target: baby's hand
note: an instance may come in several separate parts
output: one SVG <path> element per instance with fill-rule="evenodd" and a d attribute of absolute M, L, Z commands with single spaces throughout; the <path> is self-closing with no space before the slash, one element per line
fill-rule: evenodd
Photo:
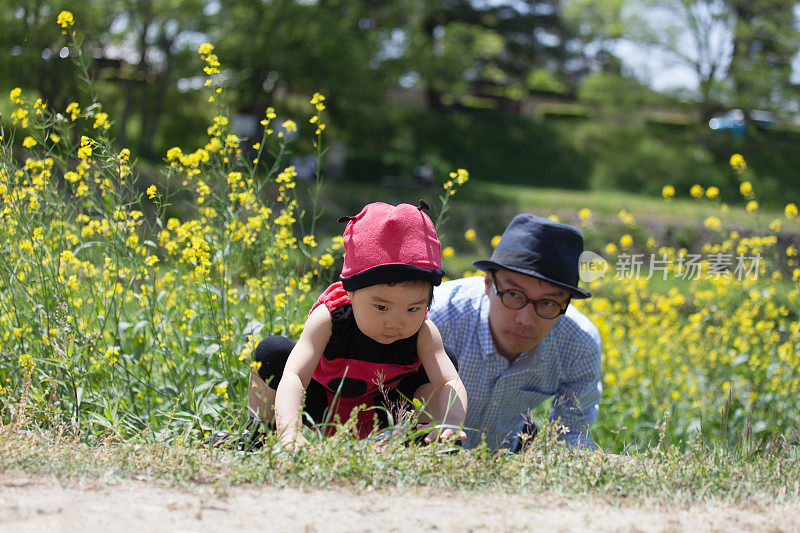
<path fill-rule="evenodd" d="M 451 439 L 458 440 L 462 440 L 466 439 L 466 433 L 458 427 L 445 424 L 438 424 L 429 423 L 425 424 L 418 424 L 416 429 L 430 429 L 424 439 L 425 443 L 432 443 L 437 437 L 441 440 L 446 440 Z"/>

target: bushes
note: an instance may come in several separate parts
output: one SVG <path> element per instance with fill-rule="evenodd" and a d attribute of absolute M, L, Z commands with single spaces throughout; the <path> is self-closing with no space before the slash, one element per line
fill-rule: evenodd
<path fill-rule="evenodd" d="M 64 428 L 89 438 L 110 435 L 123 438 L 140 433 L 157 440 L 194 439 L 217 425 L 235 424 L 243 418 L 251 350 L 263 334 L 298 335 L 310 303 L 309 290 L 334 262 L 336 242 L 327 249 L 314 237 L 314 202 L 301 210 L 296 194 L 294 168 L 285 163 L 289 140 L 272 129 L 297 130 L 297 123 L 288 120 L 274 125 L 275 112 L 269 107 L 262 122 L 266 131 L 260 142 L 242 151 L 241 140 L 228 130 L 223 87 L 216 84 L 219 63 L 210 44 L 201 45 L 215 117 L 207 127 L 203 145 L 193 150 L 170 149 L 160 170 L 163 179 L 147 187 L 145 199 L 130 149 L 115 147 L 108 135 L 109 117 L 95 99 L 69 105 L 69 111 L 52 109 L 42 100 L 31 101 L 16 88 L 11 94 L 16 130 L 3 130 L 0 148 L 0 244 L 4 259 L 0 266 L 0 415 L 3 421 Z M 301 128 L 313 117 L 312 136 L 321 154 L 323 97 L 315 94 Z M 179 195 L 191 207 L 178 218 L 167 214 Z M 15 136 L 23 137 L 24 154 L 14 150 Z"/>
<path fill-rule="evenodd" d="M 591 190 L 623 190 L 657 196 L 666 182 L 676 187 L 678 196 L 688 197 L 692 184 L 719 187 L 723 201 L 734 201 L 737 195 L 738 183 L 728 164 L 730 153 L 742 153 L 757 171 L 750 177 L 762 196 L 762 204 L 780 208 L 788 197 L 800 197 L 800 181 L 797 177 L 800 166 L 800 153 L 796 150 L 798 134 L 782 131 L 761 131 L 746 139 L 735 139 L 710 130 L 704 125 L 672 117 L 670 123 L 648 119 L 646 106 L 665 103 L 642 97 L 611 106 L 606 100 L 589 99 L 587 103 L 595 106 L 591 118 L 548 115 L 537 119 L 509 115 L 494 111 L 457 108 L 433 111 L 395 110 L 378 123 L 364 124 L 357 130 L 348 132 L 348 165 L 344 175 L 356 180 L 373 180 L 377 177 L 391 176 L 411 184 L 416 167 L 427 163 L 440 178 L 453 167 L 465 167 L 479 180 L 543 187 Z M 679 109 L 675 112 L 681 117 L 692 117 Z"/>

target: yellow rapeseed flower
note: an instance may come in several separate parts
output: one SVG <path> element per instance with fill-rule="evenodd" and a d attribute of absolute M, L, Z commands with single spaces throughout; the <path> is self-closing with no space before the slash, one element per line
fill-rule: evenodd
<path fill-rule="evenodd" d="M 28 110 L 21 108 L 16 108 L 11 114 L 12 124 L 16 125 L 19 121 L 21 124 L 22 128 L 27 128 L 28 124 Z"/>
<path fill-rule="evenodd" d="M 589 221 L 591 217 L 592 213 L 590 209 L 586 208 L 583 208 L 578 212 L 578 216 L 580 220 L 581 224 L 586 225 Z"/>
<path fill-rule="evenodd" d="M 443 248 L 441 254 L 443 259 L 444 258 L 448 258 L 454 256 L 455 254 L 454 248 L 450 246 L 446 246 L 448 247 Z"/>
<path fill-rule="evenodd" d="M 796 204 L 794 203 L 790 203 L 786 205 L 785 210 L 785 216 L 790 219 L 797 217 L 798 213 L 798 208 Z"/>
<path fill-rule="evenodd" d="M 719 195 L 719 190 L 720 189 L 715 186 L 710 186 L 706 191 L 706 197 L 710 199 L 716 199 Z"/>
<path fill-rule="evenodd" d="M 633 238 L 632 236 L 628 234 L 624 234 L 620 239 L 620 248 L 624 250 L 626 250 L 632 246 L 633 244 Z"/>
<path fill-rule="evenodd" d="M 23 102 L 20 100 L 21 92 L 22 92 L 20 87 L 16 87 L 10 91 L 9 96 L 10 100 L 13 102 L 18 104 Z"/>
<path fill-rule="evenodd" d="M 496 235 L 494 236 L 493 236 L 490 242 L 492 248 L 496 248 L 499 243 L 501 239 L 501 237 L 500 235 Z"/>
<path fill-rule="evenodd" d="M 460 186 L 467 182 L 469 179 L 469 174 L 467 170 L 463 168 L 459 168 L 454 172 L 450 172 L 450 177 L 455 180 L 456 184 Z"/>
<path fill-rule="evenodd" d="M 731 167 L 738 171 L 747 169 L 745 160 L 741 154 L 736 153 L 731 156 L 729 163 Z"/>
<path fill-rule="evenodd" d="M 146 191 L 147 196 L 148 196 L 151 200 L 155 198 L 157 194 L 157 189 L 155 185 L 151 185 Z"/>
<path fill-rule="evenodd" d="M 714 216 L 710 216 L 705 220 L 704 225 L 708 228 L 714 231 L 719 231 L 721 228 L 721 223 L 720 219 Z"/>
<path fill-rule="evenodd" d="M 282 127 L 288 132 L 297 132 L 297 127 L 296 123 L 292 120 L 287 120 L 282 123 Z"/>
<path fill-rule="evenodd" d="M 93 125 L 93 129 L 101 128 L 105 129 L 109 129 L 110 125 L 108 122 L 109 116 L 106 112 L 100 112 L 95 115 L 95 121 Z"/>
<path fill-rule="evenodd" d="M 477 236 L 476 232 L 474 229 L 470 228 L 471 229 L 466 230 L 464 234 L 464 238 L 469 242 L 472 242 L 476 240 Z"/>
<path fill-rule="evenodd" d="M 36 140 L 29 136 L 25 137 L 22 143 L 24 147 L 29 148 L 29 149 L 33 147 L 38 144 Z"/>
<path fill-rule="evenodd" d="M 627 226 L 631 228 L 636 228 L 636 222 L 633 216 L 625 209 L 621 209 L 618 213 L 618 218 Z"/>
<path fill-rule="evenodd" d="M 752 213 L 758 210 L 759 206 L 758 202 L 754 200 L 752 200 L 747 203 L 746 208 L 747 212 Z"/>
<path fill-rule="evenodd" d="M 198 49 L 198 54 L 203 55 L 207 55 L 212 53 L 215 47 L 211 44 L 206 42 L 200 45 Z"/>
<path fill-rule="evenodd" d="M 318 92 L 315 92 L 310 101 L 311 104 L 314 105 L 318 113 L 325 109 L 325 105 L 322 103 L 325 99 L 325 96 Z"/>
<path fill-rule="evenodd" d="M 81 111 L 81 110 L 77 102 L 72 102 L 66 106 L 66 113 L 69 114 L 72 121 L 76 120 Z"/>
<path fill-rule="evenodd" d="M 749 181 L 745 181 L 740 184 L 739 190 L 741 195 L 748 198 L 752 197 L 754 193 L 753 190 L 752 183 Z"/>
<path fill-rule="evenodd" d="M 178 147 L 172 147 L 167 151 L 166 155 L 166 159 L 169 161 L 180 158 L 182 154 L 182 150 Z"/>
<path fill-rule="evenodd" d="M 705 191 L 704 191 L 703 187 L 697 184 L 694 184 L 690 189 L 690 195 L 694 198 L 698 199 L 703 197 Z"/>
<path fill-rule="evenodd" d="M 60 12 L 57 18 L 57 22 L 62 28 L 66 29 L 66 28 L 74 25 L 74 18 L 72 13 L 65 10 Z"/>
<path fill-rule="evenodd" d="M 605 246 L 604 250 L 606 254 L 611 255 L 616 253 L 618 249 L 615 243 L 609 243 Z"/>

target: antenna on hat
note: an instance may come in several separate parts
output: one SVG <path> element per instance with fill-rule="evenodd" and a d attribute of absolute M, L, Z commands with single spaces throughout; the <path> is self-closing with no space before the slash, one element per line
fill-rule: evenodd
<path fill-rule="evenodd" d="M 426 211 L 430 209 L 430 207 L 428 203 L 421 199 L 420 198 L 419 203 L 418 210 L 422 211 Z"/>
<path fill-rule="evenodd" d="M 357 217 L 355 216 L 343 216 L 338 219 L 339 224 L 340 223 L 343 223 L 356 220 Z"/>

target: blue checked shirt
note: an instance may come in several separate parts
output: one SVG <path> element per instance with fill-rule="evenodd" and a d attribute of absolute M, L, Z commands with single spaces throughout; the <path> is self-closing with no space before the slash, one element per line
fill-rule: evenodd
<path fill-rule="evenodd" d="M 433 302 L 428 315 L 441 332 L 446 350 L 459 360 L 459 374 L 466 387 L 468 404 L 465 428 L 467 434 L 466 447 L 479 446 L 483 435 L 490 449 L 502 446 L 515 449 L 518 443 L 518 436 L 530 411 L 548 398 L 552 398 L 550 420 L 559 419 L 569 430 L 562 438 L 570 444 L 595 448 L 588 427 L 597 417 L 602 389 L 601 380 L 601 343 L 598 330 L 587 317 L 571 305 L 544 340 L 532 350 L 521 354 L 512 363 L 497 352 L 492 339 L 489 324 L 489 299 L 485 292 L 484 277 L 478 276 L 446 282 L 435 288 Z"/>

